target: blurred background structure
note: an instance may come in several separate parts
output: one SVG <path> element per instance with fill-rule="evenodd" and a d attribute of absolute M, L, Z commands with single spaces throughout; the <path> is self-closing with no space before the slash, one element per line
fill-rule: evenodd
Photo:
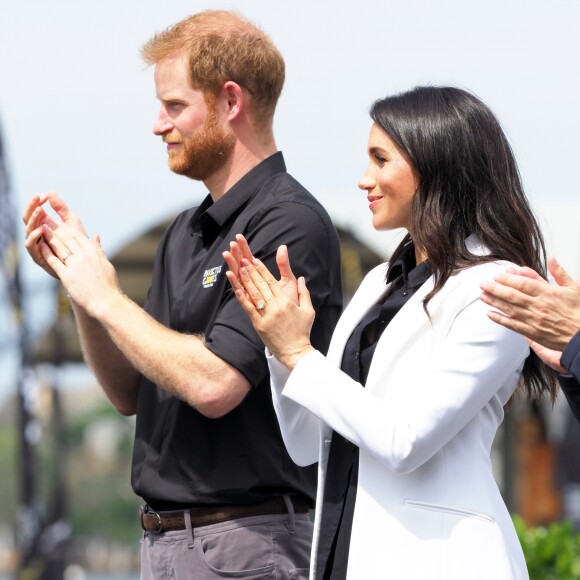
<path fill-rule="evenodd" d="M 387 257 L 401 233 L 374 233 L 364 196 L 355 186 L 366 165 L 366 142 L 370 125 L 367 110 L 375 98 L 420 84 L 450 84 L 470 88 L 493 108 L 510 137 L 527 191 L 543 225 L 549 249 L 574 276 L 580 276 L 580 167 L 578 163 L 580 123 L 579 93 L 580 3 L 575 0 L 491 0 L 482 4 L 456 0 L 409 0 L 402 2 L 327 0 L 266 3 L 262 0 L 174 0 L 170 3 L 103 0 L 90 4 L 61 0 L 6 1 L 0 10 L 0 264 L 0 577 L 82 579 L 87 572 L 135 578 L 139 533 L 136 515 L 139 502 L 130 489 L 129 477 L 133 421 L 118 415 L 107 403 L 81 360 L 70 309 L 57 284 L 22 256 L 23 229 L 18 218 L 32 194 L 55 188 L 83 219 L 89 234 L 100 233 L 105 249 L 119 270 L 122 287 L 139 303 L 145 298 L 156 241 L 173 214 L 203 199 L 204 186 L 171 174 L 165 166 L 163 144 L 150 133 L 157 107 L 151 71 L 139 61 L 139 48 L 151 35 L 187 15 L 208 8 L 236 9 L 263 26 L 280 48 L 287 61 L 287 81 L 277 112 L 275 131 L 291 172 L 321 200 L 340 229 L 347 296 L 370 267 Z M 494 468 L 507 504 L 531 525 L 571 517 L 580 527 L 580 428 L 561 399 L 556 406 L 513 404 L 494 448 Z"/>

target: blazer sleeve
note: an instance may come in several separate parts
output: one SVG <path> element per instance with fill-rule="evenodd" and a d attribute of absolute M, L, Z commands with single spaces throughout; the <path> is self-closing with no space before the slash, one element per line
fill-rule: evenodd
<path fill-rule="evenodd" d="M 577 420 L 580 421 L 580 382 L 575 377 L 559 375 L 558 378 L 561 388 L 565 395 L 571 410 Z"/>
<path fill-rule="evenodd" d="M 270 371 L 273 405 L 276 413 L 284 443 L 291 458 L 297 465 L 304 466 L 310 465 L 318 461 L 321 423 L 318 417 L 309 411 L 305 407 L 286 397 L 282 393 L 291 372 L 266 349 L 266 355 Z"/>
<path fill-rule="evenodd" d="M 407 358 L 408 371 L 397 375 L 407 377 L 396 384 L 390 385 L 381 399 L 351 379 L 331 364 L 321 353 L 314 351 L 301 360 L 289 377 L 283 390 L 283 395 L 307 408 L 333 429 L 396 472 L 403 473 L 413 471 L 428 460 L 447 443 L 502 389 L 498 404 L 503 405 L 517 384 L 529 347 L 523 337 L 489 320 L 486 306 L 477 296 L 459 311 L 447 335 L 439 341 L 429 354 L 419 359 Z"/>
<path fill-rule="evenodd" d="M 561 387 L 567 399 L 571 409 L 576 419 L 580 421 L 580 331 L 572 339 L 565 349 L 562 354 L 561 361 L 562 366 L 568 370 L 573 376 L 571 377 L 559 375 L 558 378 Z"/>
<path fill-rule="evenodd" d="M 569 371 L 575 377 L 577 381 L 580 381 L 580 332 L 578 332 L 567 345 L 562 354 L 561 361 L 562 366 Z"/>

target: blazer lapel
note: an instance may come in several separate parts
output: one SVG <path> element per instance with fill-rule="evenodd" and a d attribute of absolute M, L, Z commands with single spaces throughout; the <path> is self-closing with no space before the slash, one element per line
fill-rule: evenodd
<path fill-rule="evenodd" d="M 340 367 L 342 360 L 343 352 L 347 341 L 356 326 L 371 307 L 374 304 L 378 301 L 387 288 L 385 280 L 386 270 L 386 263 L 383 269 L 379 268 L 372 273 L 372 278 L 365 281 L 357 291 L 344 311 L 335 329 L 329 349 L 327 357 L 335 366 Z"/>
<path fill-rule="evenodd" d="M 453 274 L 445 285 L 432 299 L 428 305 L 431 321 L 423 308 L 422 301 L 434 286 L 434 276 L 430 277 L 405 304 L 388 325 L 377 344 L 366 383 L 366 389 L 370 391 L 384 389 L 389 386 L 384 384 L 385 371 L 394 365 L 404 352 L 412 348 L 422 327 L 431 327 L 441 315 L 440 307 L 457 286 L 458 280 Z M 386 288 L 385 279 L 388 264 L 386 262 L 381 273 L 373 278 L 367 286 L 361 288 L 351 302 L 357 302 L 347 309 L 337 328 L 336 341 L 333 336 L 333 359 L 336 365 L 340 366 L 345 344 L 356 325 L 373 304 L 379 299 Z M 465 240 L 467 249 L 475 255 L 485 255 L 490 252 L 473 234 Z M 420 357 L 423 353 L 417 352 L 417 364 L 421 364 Z"/>
<path fill-rule="evenodd" d="M 384 331 L 376 347 L 367 379 L 366 388 L 371 391 L 382 382 L 384 371 L 394 364 L 401 355 L 402 351 L 412 348 L 413 340 L 421 326 L 432 324 L 423 307 L 422 300 L 432 290 L 435 277 L 431 276 L 404 305 L 391 321 Z M 433 301 L 428 305 L 433 306 Z M 433 307 L 430 311 L 433 315 Z"/>

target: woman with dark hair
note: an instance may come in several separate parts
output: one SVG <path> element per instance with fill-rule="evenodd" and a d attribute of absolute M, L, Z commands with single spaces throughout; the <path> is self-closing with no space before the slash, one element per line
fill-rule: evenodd
<path fill-rule="evenodd" d="M 309 333 L 314 315 L 304 278 L 294 278 L 284 245 L 279 250 L 280 283 L 251 253 L 242 235 L 224 255 L 231 270 L 227 274 L 239 301 L 267 346 L 274 403 L 286 445 L 293 460 L 302 466 L 319 461 L 319 485 L 311 579 L 519 579 L 528 577 L 524 557 L 508 512 L 492 475 L 490 450 L 506 404 L 519 385 L 528 396 L 554 395 L 553 380 L 521 336 L 492 322 L 480 297 L 480 281 L 517 263 L 544 273 L 545 254 L 542 235 L 525 196 L 512 151 L 495 116 L 478 98 L 464 90 L 447 87 L 418 87 L 408 92 L 376 101 L 371 109 L 372 124 L 368 145 L 369 165 L 358 186 L 366 192 L 375 229 L 405 228 L 408 232 L 388 262 L 370 271 L 340 318 L 327 356 L 311 348 Z"/>

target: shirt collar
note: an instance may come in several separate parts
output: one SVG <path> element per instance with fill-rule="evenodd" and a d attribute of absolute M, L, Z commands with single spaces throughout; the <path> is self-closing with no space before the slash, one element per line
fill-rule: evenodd
<path fill-rule="evenodd" d="M 277 174 L 286 173 L 286 167 L 282 153 L 279 151 L 262 161 L 246 174 L 227 191 L 218 201 L 214 203 L 209 193 L 194 213 L 188 225 L 188 229 L 191 234 L 200 233 L 205 237 L 218 232 L 232 215 L 238 212 L 259 190 L 268 179 Z"/>
<path fill-rule="evenodd" d="M 389 270 L 388 276 L 386 282 L 389 283 L 401 276 L 404 282 L 406 287 L 414 287 L 418 285 L 422 285 L 431 274 L 429 264 L 426 260 L 416 266 L 415 247 L 413 242 L 409 241 Z"/>

